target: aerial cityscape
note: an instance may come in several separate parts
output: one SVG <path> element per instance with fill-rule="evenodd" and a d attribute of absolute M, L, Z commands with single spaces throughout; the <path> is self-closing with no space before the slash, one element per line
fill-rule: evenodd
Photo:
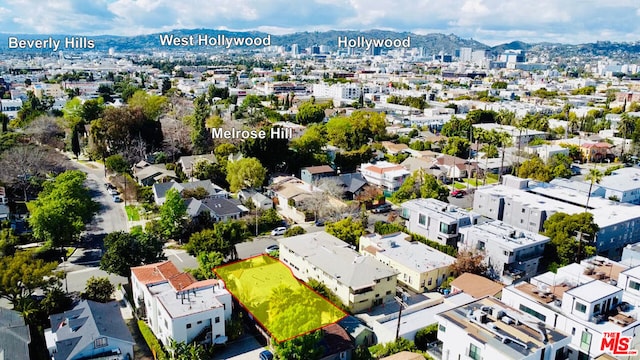
<path fill-rule="evenodd" d="M 71 0 L 40 2 L 25 0 L 0 5 L 0 359 L 351 360 L 640 359 L 640 38 L 640 4 L 623 0 L 608 2 L 460 0 L 388 1 L 195 1 L 190 2 L 111 0 L 88 3 Z"/>

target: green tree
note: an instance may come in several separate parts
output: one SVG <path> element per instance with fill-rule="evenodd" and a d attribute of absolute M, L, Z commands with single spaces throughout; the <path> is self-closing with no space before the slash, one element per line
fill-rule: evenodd
<path fill-rule="evenodd" d="M 0 122 L 2 125 L 2 131 L 3 133 L 7 133 L 8 131 L 8 125 L 10 120 L 8 116 L 4 113 L 0 113 Z"/>
<path fill-rule="evenodd" d="M 468 139 L 462 137 L 455 136 L 449 137 L 445 146 L 442 151 L 443 153 L 454 156 L 462 158 L 468 158 L 470 148 L 470 144 Z"/>
<path fill-rule="evenodd" d="M 159 224 L 165 237 L 169 239 L 178 239 L 182 232 L 186 224 L 187 210 L 186 205 L 182 197 L 178 191 L 172 188 L 171 190 L 167 191 L 165 201 L 160 207 L 160 215 Z"/>
<path fill-rule="evenodd" d="M 85 287 L 85 291 L 81 295 L 82 299 L 90 300 L 102 303 L 108 302 L 112 300 L 112 296 L 115 289 L 114 285 L 111 282 L 108 277 L 93 277 L 88 279 Z"/>
<path fill-rule="evenodd" d="M 232 245 L 228 240 L 218 236 L 218 233 L 213 229 L 207 229 L 197 232 L 191 235 L 188 242 L 185 246 L 185 248 L 190 255 L 197 256 L 200 254 L 219 253 L 226 257 L 228 255 L 232 253 Z"/>
<path fill-rule="evenodd" d="M 307 233 L 305 232 L 307 231 L 303 228 L 299 226 L 293 226 L 285 231 L 284 236 L 285 237 L 290 237 L 299 235 Z"/>
<path fill-rule="evenodd" d="M 302 103 L 298 108 L 298 112 L 296 115 L 296 122 L 300 124 L 305 125 L 312 123 L 318 123 L 324 120 L 325 115 L 323 107 L 315 104 L 309 101 Z"/>
<path fill-rule="evenodd" d="M 166 108 L 168 102 L 166 97 L 159 95 L 154 95 L 150 94 L 143 90 L 137 90 L 131 97 L 128 101 L 129 106 L 133 107 L 137 107 L 141 108 L 143 113 L 147 119 L 152 120 L 157 120 Z"/>
<path fill-rule="evenodd" d="M 320 360 L 324 354 L 324 348 L 319 344 L 323 337 L 322 330 L 318 330 L 314 332 L 293 338 L 293 339 L 280 343 L 276 345 L 275 354 L 277 359 L 286 360 L 300 359 L 311 360 Z"/>
<path fill-rule="evenodd" d="M 448 137 L 453 136 L 458 136 L 466 138 L 470 137 L 469 136 L 469 131 L 471 131 L 471 119 L 461 119 L 457 117 L 452 115 L 450 119 L 442 126 L 441 134 Z"/>
<path fill-rule="evenodd" d="M 104 241 L 105 251 L 100 261 L 100 269 L 109 273 L 113 273 L 125 277 L 129 277 L 131 273 L 129 268 L 133 267 L 156 262 L 166 259 L 164 255 L 163 248 L 164 243 L 157 237 L 151 234 L 145 233 L 136 233 L 114 232 L 107 235 Z"/>
<path fill-rule="evenodd" d="M 119 154 L 109 156 L 105 160 L 105 165 L 108 170 L 113 171 L 119 174 L 124 173 L 130 171 L 130 165 L 126 159 Z"/>
<path fill-rule="evenodd" d="M 194 112 L 191 121 L 192 130 L 191 135 L 193 146 L 193 150 L 194 154 L 203 154 L 208 152 L 211 142 L 211 136 L 206 128 L 206 121 L 209 117 L 210 113 L 210 107 L 207 102 L 204 94 L 194 99 Z"/>
<path fill-rule="evenodd" d="M 77 159 L 78 159 L 81 149 L 80 142 L 78 136 L 79 136 L 78 132 L 77 127 L 74 127 L 71 134 L 71 149 L 76 158 Z"/>
<path fill-rule="evenodd" d="M 263 185 L 266 175 L 266 170 L 257 158 L 243 158 L 236 161 L 228 162 L 227 167 L 227 178 L 226 178 L 232 192 L 236 192 L 245 188 L 255 188 Z"/>
<path fill-rule="evenodd" d="M 18 306 L 20 302 L 34 294 L 37 289 L 46 285 L 47 281 L 44 277 L 60 277 L 62 274 L 53 274 L 58 264 L 54 262 L 46 262 L 41 259 L 36 259 L 31 252 L 21 251 L 12 256 L 7 256 L 0 258 L 0 297 L 5 299 L 12 303 L 14 307 Z"/>
<path fill-rule="evenodd" d="M 359 238 L 365 233 L 365 229 L 360 221 L 354 221 L 350 216 L 342 220 L 332 223 L 328 223 L 326 227 L 326 232 L 352 245 L 357 246 L 359 242 Z"/>
<path fill-rule="evenodd" d="M 534 157 L 523 162 L 518 169 L 517 175 L 522 178 L 529 178 L 540 181 L 548 182 L 554 178 L 549 170 L 549 169 L 539 157 Z"/>
<path fill-rule="evenodd" d="M 416 348 L 422 351 L 426 351 L 428 349 L 428 345 L 433 342 L 437 341 L 438 324 L 437 323 L 428 326 L 419 330 L 418 331 L 415 336 L 415 340 L 414 340 Z"/>
<path fill-rule="evenodd" d="M 566 265 L 572 262 L 576 259 L 582 259 L 595 254 L 595 247 L 590 245 L 583 246 L 579 245 L 576 237 L 581 237 L 583 241 L 592 241 L 599 228 L 593 221 L 593 214 L 586 212 L 570 215 L 565 213 L 559 212 L 554 214 L 545 221 L 544 226 L 544 234 L 550 238 L 550 243 L 546 246 L 545 251 L 544 261 L 547 266 L 554 263 L 560 266 Z"/>
<path fill-rule="evenodd" d="M 98 209 L 99 204 L 92 200 L 88 189 L 84 185 L 86 174 L 77 170 L 63 172 L 56 177 L 54 181 L 46 182 L 37 199 L 28 203 L 30 211 L 29 223 L 32 228 L 34 237 L 41 241 L 45 241 L 50 247 L 58 247 L 70 244 L 77 239 L 86 224 L 91 220 Z"/>
<path fill-rule="evenodd" d="M 407 200 L 418 198 L 433 198 L 447 202 L 449 193 L 447 187 L 442 184 L 432 175 L 420 170 L 417 170 L 409 176 L 392 196 L 392 200 L 395 202 L 403 202 Z"/>
<path fill-rule="evenodd" d="M 585 212 L 589 207 L 589 202 L 591 197 L 593 185 L 595 184 L 599 184 L 603 177 L 604 176 L 602 172 L 597 169 L 593 168 L 595 169 L 590 169 L 588 174 L 585 177 L 585 181 L 588 181 L 590 184 L 588 196 L 587 201 L 585 205 Z"/>
<path fill-rule="evenodd" d="M 207 358 L 207 352 L 205 348 L 201 345 L 196 343 L 192 343 L 178 342 L 173 339 L 170 339 L 169 350 L 171 360 L 199 360 Z"/>

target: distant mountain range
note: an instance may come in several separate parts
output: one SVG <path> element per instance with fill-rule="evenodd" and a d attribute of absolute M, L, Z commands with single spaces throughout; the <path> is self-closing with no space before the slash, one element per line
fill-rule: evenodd
<path fill-rule="evenodd" d="M 334 31 L 321 32 L 303 32 L 281 35 L 271 35 L 271 45 L 284 46 L 290 46 L 297 43 L 301 50 L 316 45 L 326 45 L 335 50 L 338 44 L 338 37 L 346 37 L 353 40 L 360 36 L 369 39 L 402 39 L 411 38 L 411 47 L 423 47 L 427 54 L 437 54 L 441 52 L 452 54 L 462 47 L 469 47 L 475 50 L 487 49 L 496 54 L 500 53 L 507 49 L 519 49 L 527 51 L 547 51 L 552 56 L 592 56 L 615 55 L 623 58 L 640 56 L 640 42 L 630 43 L 616 43 L 605 41 L 575 45 L 571 45 L 556 43 L 542 43 L 532 44 L 516 41 L 492 47 L 471 39 L 464 39 L 453 34 L 446 35 L 437 33 L 422 35 L 415 34 L 408 32 L 398 32 L 382 30 L 354 31 Z M 163 45 L 160 40 L 160 35 L 172 35 L 176 37 L 187 37 L 191 35 L 206 35 L 212 38 L 222 36 L 229 38 L 260 37 L 264 38 L 270 34 L 262 32 L 237 32 L 221 30 L 201 29 L 182 29 L 159 34 L 140 35 L 128 37 L 108 35 L 94 36 L 86 36 L 94 41 L 95 46 L 92 50 L 105 51 L 112 47 L 119 52 L 128 52 L 162 50 L 172 51 L 181 49 L 192 51 L 219 51 L 224 49 L 219 47 L 187 46 L 171 46 Z M 50 49 L 9 49 L 9 37 L 16 37 L 23 40 L 46 39 L 51 38 L 62 42 L 73 35 L 0 34 L 0 51 L 13 50 L 35 52 L 50 52 Z M 61 45 L 61 50 L 74 51 L 82 51 L 82 49 L 65 49 Z"/>

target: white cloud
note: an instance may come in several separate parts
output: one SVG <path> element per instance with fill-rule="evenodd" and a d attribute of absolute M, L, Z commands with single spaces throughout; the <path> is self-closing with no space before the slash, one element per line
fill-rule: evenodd
<path fill-rule="evenodd" d="M 640 14 L 637 0 L 579 0 L 522 0 L 516 1 L 488 0 L 299 0 L 293 3 L 287 0 L 193 0 L 180 2 L 173 0 L 96 0 L 88 2 L 83 0 L 3 0 L 0 9 L 0 28 L 13 32 L 36 33 L 110 34 L 130 35 L 163 31 L 180 28 L 207 28 L 254 29 L 279 34 L 297 31 L 321 31 L 333 29 L 386 29 L 405 30 L 422 29 L 427 32 L 455 33 L 460 36 L 488 42 L 517 40 L 536 41 L 566 41 L 574 43 L 601 40 L 637 40 L 640 28 L 637 18 Z"/>

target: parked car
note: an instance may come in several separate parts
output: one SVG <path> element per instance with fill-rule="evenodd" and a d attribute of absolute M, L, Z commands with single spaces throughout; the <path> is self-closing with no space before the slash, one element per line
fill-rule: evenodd
<path fill-rule="evenodd" d="M 277 227 L 271 231 L 271 235 L 274 236 L 282 235 L 286 232 L 287 228 L 285 227 Z"/>
<path fill-rule="evenodd" d="M 117 195 L 113 196 L 113 198 L 114 202 L 119 203 L 123 201 L 122 198 L 118 195 Z"/>
<path fill-rule="evenodd" d="M 267 350 L 263 350 L 259 355 L 259 360 L 272 360 L 274 359 L 274 355 L 269 351 Z"/>
<path fill-rule="evenodd" d="M 325 225 L 325 220 L 323 219 L 317 219 L 315 222 L 315 226 L 321 227 Z"/>
<path fill-rule="evenodd" d="M 119 195 L 118 191 L 114 188 L 110 188 L 108 191 L 109 194 L 113 196 Z"/>
<path fill-rule="evenodd" d="M 456 189 L 451 192 L 451 196 L 453 196 L 457 198 L 460 198 L 467 194 L 465 190 L 460 189 Z"/>
<path fill-rule="evenodd" d="M 392 210 L 392 206 L 389 204 L 383 204 L 377 207 L 372 210 L 373 213 L 384 213 L 388 212 Z"/>
<path fill-rule="evenodd" d="M 265 253 L 269 254 L 270 253 L 275 251 L 279 251 L 279 245 L 275 244 L 273 245 L 267 246 L 265 249 Z"/>

